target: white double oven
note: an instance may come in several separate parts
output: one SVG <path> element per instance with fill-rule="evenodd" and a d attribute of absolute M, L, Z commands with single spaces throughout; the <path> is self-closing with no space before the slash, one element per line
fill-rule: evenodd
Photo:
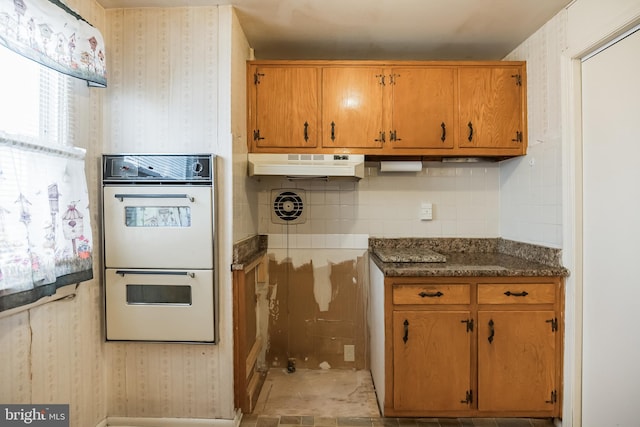
<path fill-rule="evenodd" d="M 129 341 L 184 342 L 215 343 L 216 336 L 215 209 L 214 156 L 209 154 L 112 154 L 103 156 L 103 215 L 106 340 Z"/>

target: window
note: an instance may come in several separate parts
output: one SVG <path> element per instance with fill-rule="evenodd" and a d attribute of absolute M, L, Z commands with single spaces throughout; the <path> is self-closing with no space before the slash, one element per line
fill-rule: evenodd
<path fill-rule="evenodd" d="M 0 104 L 0 136 L 21 141 L 36 142 L 45 146 L 61 146 L 70 145 L 69 131 L 71 113 L 70 109 L 69 96 L 71 84 L 71 77 L 62 74 L 23 57 L 12 51 L 0 45 L 0 93 L 3 94 Z"/>
<path fill-rule="evenodd" d="M 88 210 L 89 205 L 84 167 L 84 151 L 71 147 L 72 112 L 70 108 L 71 78 L 24 58 L 0 45 L 0 144 L 0 312 L 33 302 L 44 296 L 53 295 L 58 287 L 92 278 L 91 248 L 92 244 Z"/>

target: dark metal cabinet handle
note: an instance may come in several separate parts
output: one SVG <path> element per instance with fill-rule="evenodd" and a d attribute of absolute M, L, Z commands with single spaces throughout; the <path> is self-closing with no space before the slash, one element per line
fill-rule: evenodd
<path fill-rule="evenodd" d="M 520 292 L 515 292 L 507 291 L 503 293 L 507 296 L 522 297 L 524 297 L 528 295 L 528 292 L 524 291 Z"/>
<path fill-rule="evenodd" d="M 409 327 L 409 323 L 407 319 L 406 318 L 403 324 L 404 326 L 404 331 L 403 342 L 406 344 L 408 340 Z"/>
<path fill-rule="evenodd" d="M 440 138 L 443 143 L 446 139 L 446 126 L 444 122 L 441 123 L 442 133 L 441 138 Z"/>
<path fill-rule="evenodd" d="M 490 333 L 488 340 L 490 344 L 493 342 L 495 334 L 494 323 L 492 319 L 488 322 Z"/>
<path fill-rule="evenodd" d="M 469 122 L 468 125 L 469 130 L 468 141 L 472 141 L 473 137 L 473 131 L 474 133 L 473 126 L 472 122 Z"/>
<path fill-rule="evenodd" d="M 385 142 L 385 132 L 379 132 L 379 138 L 374 140 L 374 141 L 379 142 Z"/>
<path fill-rule="evenodd" d="M 308 132 L 308 128 L 309 126 L 308 122 L 305 122 L 304 125 L 304 140 L 307 141 L 309 140 Z"/>
<path fill-rule="evenodd" d="M 423 298 L 428 297 L 440 297 L 444 295 L 442 292 L 438 291 L 434 293 L 430 293 L 423 291 L 418 294 L 418 295 Z"/>
<path fill-rule="evenodd" d="M 335 122 L 332 121 L 331 124 L 331 137 L 330 137 L 332 141 L 334 141 L 336 137 L 335 136 Z"/>

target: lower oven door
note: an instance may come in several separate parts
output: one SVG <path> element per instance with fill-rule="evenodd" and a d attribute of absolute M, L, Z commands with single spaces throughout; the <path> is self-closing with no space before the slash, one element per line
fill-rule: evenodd
<path fill-rule="evenodd" d="M 105 280 L 106 336 L 108 340 L 157 341 L 170 342 L 204 342 L 211 343 L 215 341 L 214 284 L 213 270 L 152 270 L 130 269 L 105 269 Z"/>

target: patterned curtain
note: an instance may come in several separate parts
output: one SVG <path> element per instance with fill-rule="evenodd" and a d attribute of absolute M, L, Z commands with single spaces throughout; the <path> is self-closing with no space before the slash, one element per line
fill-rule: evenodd
<path fill-rule="evenodd" d="M 100 32 L 76 13 L 57 0 L 0 0 L 0 43 L 19 54 L 43 65 L 69 75 L 86 80 L 90 86 L 106 87 L 106 65 L 104 41 Z"/>
<path fill-rule="evenodd" d="M 16 142 L 0 138 L 0 312 L 36 301 L 42 297 L 55 294 L 57 287 L 92 279 L 92 236 L 89 211 L 89 201 L 84 166 L 84 151 L 76 148 L 49 149 Z"/>

